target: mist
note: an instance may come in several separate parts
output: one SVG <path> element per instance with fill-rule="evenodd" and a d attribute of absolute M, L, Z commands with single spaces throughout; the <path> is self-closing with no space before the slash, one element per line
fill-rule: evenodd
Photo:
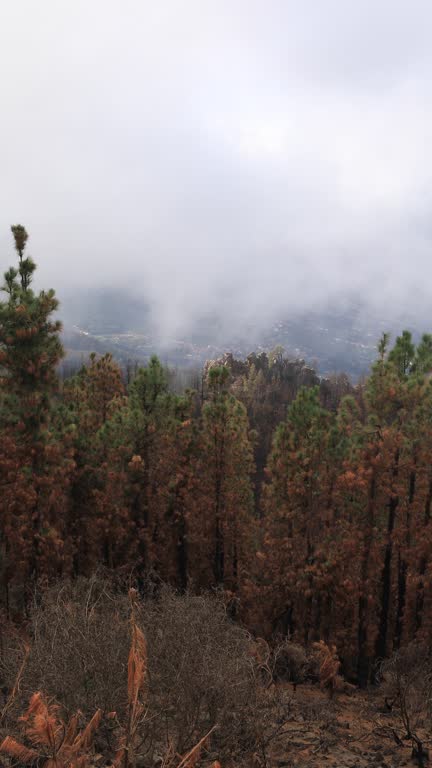
<path fill-rule="evenodd" d="M 73 0 L 4 0 L 0 8 L 0 191 L 0 268 L 5 269 L 13 259 L 9 224 L 22 222 L 30 232 L 29 251 L 38 263 L 38 286 L 57 288 L 67 317 L 69 300 L 88 302 L 93 289 L 119 289 L 136 304 L 147 302 L 161 336 L 184 332 L 212 313 L 221 316 L 226 327 L 240 327 L 357 300 L 366 311 L 393 317 L 406 314 L 427 327 L 432 273 L 431 246 L 432 172 L 429 149 L 432 124 L 430 35 L 432 8 L 429 2 L 314 0 L 261 0 L 122 0 Z"/>

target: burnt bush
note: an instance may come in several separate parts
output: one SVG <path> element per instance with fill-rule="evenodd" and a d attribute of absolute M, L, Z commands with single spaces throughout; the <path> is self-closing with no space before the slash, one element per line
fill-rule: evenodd
<path fill-rule="evenodd" d="M 242 744 L 248 742 L 251 736 L 248 725 L 256 704 L 256 689 L 253 666 L 249 651 L 251 640 L 245 631 L 228 620 L 223 603 L 217 598 L 206 596 L 178 595 L 165 588 L 157 601 L 147 601 L 142 604 L 142 622 L 148 645 L 149 669 L 149 694 L 151 710 L 174 736 L 181 752 L 198 736 L 217 723 L 218 728 L 214 738 L 221 745 L 226 742 Z"/>
<path fill-rule="evenodd" d="M 275 680 L 287 681 L 292 683 L 295 689 L 297 685 L 304 682 L 307 678 L 311 669 L 311 660 L 305 648 L 300 645 L 289 640 L 283 640 L 275 646 L 273 653 L 274 661 L 273 663 Z"/>
<path fill-rule="evenodd" d="M 389 659 L 382 662 L 379 669 L 379 676 L 381 680 L 387 708 L 391 710 L 398 720 L 398 737 L 401 742 L 405 740 L 411 741 L 413 750 L 413 756 L 421 766 L 428 755 L 424 747 L 425 733 L 429 741 L 432 728 L 432 650 L 429 644 L 422 642 L 414 642 L 394 653 Z"/>
<path fill-rule="evenodd" d="M 25 702 L 34 691 L 41 690 L 51 697 L 55 697 L 69 716 L 78 710 L 89 716 L 98 708 L 107 711 L 115 710 L 124 713 L 127 701 L 125 683 L 130 640 L 128 623 L 129 609 L 127 595 L 116 591 L 111 582 L 102 578 L 95 577 L 90 579 L 80 579 L 73 583 L 63 582 L 37 596 L 32 609 L 29 629 L 31 649 L 23 677 L 21 692 Z"/>
<path fill-rule="evenodd" d="M 247 632 L 229 620 L 221 600 L 213 596 L 179 595 L 164 587 L 156 597 L 137 600 L 136 619 L 145 634 L 147 647 L 146 690 L 146 714 L 140 735 L 140 752 L 143 765 L 152 765 L 157 755 L 163 755 L 168 747 L 183 754 L 215 725 L 210 745 L 220 757 L 253 751 L 262 732 L 258 727 L 261 691 L 256 682 L 256 671 L 250 650 L 251 642 Z M 47 590 L 35 603 L 31 616 L 29 629 L 31 648 L 11 714 L 11 724 L 16 713 L 24 710 L 32 693 L 40 690 L 60 704 L 67 717 L 78 710 L 89 718 L 99 707 L 105 713 L 116 712 L 120 721 L 125 717 L 127 709 L 127 667 L 130 642 L 129 607 L 127 593 L 101 577 L 60 584 Z M 20 653 L 9 654 L 17 662 L 8 669 L 9 684 L 12 688 Z"/>

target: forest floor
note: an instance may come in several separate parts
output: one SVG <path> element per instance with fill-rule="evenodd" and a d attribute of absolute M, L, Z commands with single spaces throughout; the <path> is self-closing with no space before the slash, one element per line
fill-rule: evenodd
<path fill-rule="evenodd" d="M 398 744 L 397 739 L 404 734 L 396 714 L 389 711 L 385 704 L 384 695 L 377 690 L 365 692 L 355 690 L 351 695 L 336 694 L 332 701 L 318 686 L 308 685 L 298 686 L 295 693 L 290 685 L 278 685 L 278 710 L 286 713 L 283 718 L 278 716 L 273 726 L 273 737 L 268 749 L 272 764 L 277 768 L 325 768 L 395 768 L 419 765 L 412 755 L 412 744 L 406 740 Z M 425 734 L 420 732 L 420 737 L 424 737 L 426 742 Z"/>

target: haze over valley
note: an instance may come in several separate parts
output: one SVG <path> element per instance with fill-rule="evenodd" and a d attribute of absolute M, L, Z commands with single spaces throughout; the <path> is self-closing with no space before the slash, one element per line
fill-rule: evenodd
<path fill-rule="evenodd" d="M 149 304 L 125 291 L 107 290 L 89 290 L 85 302 L 66 295 L 60 314 L 66 318 L 63 337 L 69 361 L 84 360 L 89 352 L 111 352 L 122 364 L 147 361 L 155 353 L 169 366 L 201 368 L 208 359 L 218 359 L 228 352 L 240 359 L 255 351 L 269 351 L 281 345 L 290 358 L 302 358 L 322 375 L 345 372 L 354 380 L 368 373 L 371 365 L 377 356 L 377 345 L 382 332 L 390 332 L 394 338 L 407 326 L 416 332 L 416 321 L 411 317 L 392 318 L 373 311 L 369 306 L 353 301 L 315 311 L 299 311 L 291 315 L 280 310 L 279 314 L 264 321 L 258 315 L 255 320 L 238 317 L 236 323 L 227 323 L 225 317 L 215 311 L 195 318 L 192 324 L 173 330 L 172 335 L 162 332 L 158 324 L 158 317 Z"/>

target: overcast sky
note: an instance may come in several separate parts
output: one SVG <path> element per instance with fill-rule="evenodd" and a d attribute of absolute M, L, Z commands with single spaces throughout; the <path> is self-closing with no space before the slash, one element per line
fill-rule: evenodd
<path fill-rule="evenodd" d="M 227 312 L 255 317 L 319 305 L 350 295 L 428 315 L 432 282 L 432 3 L 426 0 L 117 0 L 0 0 L 0 268 L 7 267 L 12 257 L 9 224 L 21 222 L 30 230 L 29 250 L 39 265 L 39 283 L 62 290 L 78 284 L 123 284 L 157 302 L 162 326 L 172 330 L 222 298 Z"/>

